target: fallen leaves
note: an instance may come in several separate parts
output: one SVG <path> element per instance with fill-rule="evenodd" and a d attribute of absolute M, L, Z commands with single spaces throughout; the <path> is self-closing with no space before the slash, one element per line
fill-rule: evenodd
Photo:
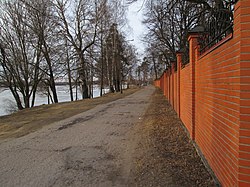
<path fill-rule="evenodd" d="M 153 95 L 151 104 L 143 119 L 141 129 L 140 148 L 138 151 L 138 156 L 136 164 L 136 168 L 135 179 L 137 186 L 215 186 L 214 181 L 202 162 L 186 132 L 182 123 L 172 108 L 162 94 L 160 90 L 157 89 Z"/>

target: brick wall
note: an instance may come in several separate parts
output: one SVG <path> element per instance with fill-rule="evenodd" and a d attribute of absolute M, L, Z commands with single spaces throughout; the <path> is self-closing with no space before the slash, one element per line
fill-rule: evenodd
<path fill-rule="evenodd" d="M 177 72 L 174 72 L 173 78 L 174 80 L 174 85 L 173 83 L 174 87 L 174 91 L 173 89 L 174 96 L 173 101 L 174 101 L 173 106 L 176 112 L 177 110 L 177 101 L 178 103 L 177 98 Z"/>
<path fill-rule="evenodd" d="M 197 40 L 197 35 L 193 34 L 189 36 L 190 52 L 189 57 L 191 62 L 183 68 L 181 68 L 181 55 L 177 53 L 178 67 L 177 73 L 172 70 L 167 70 L 161 78 L 154 84 L 164 90 L 164 94 L 178 114 L 186 127 L 191 137 L 197 144 L 217 177 L 223 186 L 229 187 L 234 186 L 250 186 L 250 0 L 239 0 L 235 8 L 234 21 L 234 33 L 226 38 L 211 50 L 199 57 L 198 52 L 199 47 Z"/>
<path fill-rule="evenodd" d="M 249 51 L 250 45 L 250 0 L 246 0 L 244 1 L 240 1 L 237 8 L 239 9 L 237 16 L 237 29 L 236 33 L 240 35 L 240 116 L 239 121 L 240 119 L 239 143 L 239 173 L 238 177 L 240 186 L 250 186 L 250 49 Z"/>
<path fill-rule="evenodd" d="M 196 61 L 195 82 L 195 109 L 196 107 L 195 116 L 195 140 L 213 169 L 224 186 L 237 186 L 237 169 L 239 125 L 239 83 L 240 69 L 239 62 L 237 59 L 239 55 L 239 49 L 234 49 L 232 46 L 238 45 L 238 41 L 232 39 L 217 49 L 206 55 L 200 58 Z"/>
<path fill-rule="evenodd" d="M 188 64 L 185 68 L 181 69 L 180 74 L 180 112 L 180 117 L 183 122 L 188 130 L 190 133 L 192 128 L 191 125 L 191 119 L 192 115 L 191 110 L 191 90 L 191 72 L 190 65 Z"/>

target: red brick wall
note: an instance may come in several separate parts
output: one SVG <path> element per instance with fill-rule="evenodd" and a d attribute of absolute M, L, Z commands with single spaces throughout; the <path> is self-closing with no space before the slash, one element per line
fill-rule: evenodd
<path fill-rule="evenodd" d="M 249 51 L 250 45 L 250 0 L 246 0 L 244 1 L 240 1 L 238 5 L 239 11 L 237 18 L 237 26 L 238 30 L 236 31 L 240 36 L 241 40 L 240 45 L 240 85 L 240 120 L 239 143 L 239 186 L 250 186 L 250 49 Z"/>
<path fill-rule="evenodd" d="M 174 72 L 173 76 L 174 80 L 174 85 L 173 83 L 174 89 L 173 87 L 174 91 L 174 100 L 173 98 L 174 103 L 173 108 L 174 106 L 175 111 L 177 111 L 177 72 Z"/>
<path fill-rule="evenodd" d="M 195 140 L 218 177 L 222 184 L 226 186 L 237 186 L 237 170 L 239 123 L 239 88 L 240 66 L 238 59 L 239 56 L 238 41 L 232 39 L 215 50 L 201 58 L 196 63 L 195 83 L 196 87 L 195 92 L 195 106 L 196 110 L 195 115 Z"/>
<path fill-rule="evenodd" d="M 164 95 L 167 96 L 167 90 L 168 92 L 167 83 L 167 74 L 168 73 L 164 72 Z"/>
<path fill-rule="evenodd" d="M 155 80 L 154 85 L 159 88 L 160 88 L 160 80 Z"/>
<path fill-rule="evenodd" d="M 169 82 L 170 85 L 170 89 L 169 87 L 170 91 L 170 97 L 169 101 L 172 106 L 173 106 L 173 72 L 171 68 L 170 78 L 169 76 L 170 84 Z"/>
<path fill-rule="evenodd" d="M 181 69 L 180 74 L 180 94 L 180 117 L 182 121 L 185 125 L 190 134 L 191 132 L 191 116 L 192 118 L 191 109 L 191 78 L 190 74 L 191 75 L 190 71 L 191 71 L 189 63 L 185 68 Z"/>
<path fill-rule="evenodd" d="M 167 78 L 167 88 L 166 86 L 167 90 L 167 99 L 170 100 L 170 75 L 169 77 L 170 73 L 170 71 L 169 69 L 166 73 L 168 74 L 166 74 Z"/>
<path fill-rule="evenodd" d="M 197 144 L 204 155 L 215 174 L 223 186 L 250 186 L 250 0 L 239 0 L 235 8 L 234 23 L 234 33 L 214 48 L 201 56 L 197 56 L 197 36 L 194 35 L 189 37 L 190 47 L 190 62 L 184 69 L 178 69 L 180 81 L 178 83 L 178 73 L 171 73 L 168 70 L 163 79 L 158 80 L 165 82 L 165 94 L 169 101 L 177 112 L 186 127 L 191 137 Z M 181 60 L 177 53 L 178 62 Z M 156 80 L 156 85 L 161 84 Z M 179 83 L 180 91 L 178 88 Z"/>

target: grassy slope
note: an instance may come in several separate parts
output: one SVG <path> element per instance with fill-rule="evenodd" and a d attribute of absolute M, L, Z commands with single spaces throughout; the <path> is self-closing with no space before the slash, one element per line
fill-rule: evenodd
<path fill-rule="evenodd" d="M 7 138 L 15 138 L 20 137 L 35 131 L 43 127 L 51 124 L 54 122 L 62 120 L 91 109 L 100 104 L 104 104 L 124 97 L 131 94 L 135 93 L 139 89 L 130 89 L 128 90 L 124 90 L 123 94 L 117 93 L 112 94 L 108 94 L 102 97 L 98 98 L 83 100 L 76 101 L 72 102 L 67 102 L 49 105 L 44 105 L 28 109 L 22 110 L 10 115 L 0 117 L 0 140 L 3 140 Z"/>

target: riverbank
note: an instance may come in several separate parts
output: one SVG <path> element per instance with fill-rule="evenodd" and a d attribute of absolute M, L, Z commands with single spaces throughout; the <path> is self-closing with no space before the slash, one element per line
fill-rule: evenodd
<path fill-rule="evenodd" d="M 55 122 L 65 119 L 83 112 L 93 108 L 100 104 L 103 104 L 120 99 L 134 93 L 140 89 L 134 87 L 133 89 L 123 90 L 123 94 L 119 93 L 113 93 L 107 94 L 102 97 L 92 99 L 80 100 L 72 102 L 67 102 L 55 104 L 47 105 L 43 105 L 32 108 L 19 111 L 10 115 L 4 116 L 0 116 L 0 141 L 9 138 L 17 138 L 38 130 L 45 126 L 49 125 Z"/>
<path fill-rule="evenodd" d="M 15 100 L 11 92 L 8 88 L 0 87 L 0 116 L 2 116 L 10 114 L 17 110 L 17 106 L 16 105 Z M 66 102 L 71 101 L 69 87 L 68 85 L 57 85 L 56 87 L 58 99 L 60 103 L 62 102 Z M 36 96 L 35 102 L 35 106 L 39 106 L 44 104 L 48 104 L 48 99 L 47 95 L 40 91 L 37 91 Z M 81 98 L 81 91 L 82 90 L 78 89 L 79 90 L 73 89 L 73 96 L 74 100 L 80 100 Z M 93 88 L 93 98 L 99 97 L 100 95 L 100 88 L 98 85 L 94 85 Z M 107 89 L 103 89 L 103 93 L 107 93 L 110 91 Z"/>

